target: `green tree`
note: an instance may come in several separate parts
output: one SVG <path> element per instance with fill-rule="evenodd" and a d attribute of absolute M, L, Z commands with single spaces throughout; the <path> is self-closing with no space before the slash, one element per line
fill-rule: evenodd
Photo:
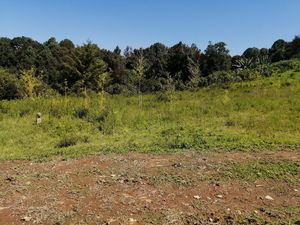
<path fill-rule="evenodd" d="M 269 51 L 270 57 L 272 62 L 278 62 L 278 61 L 286 59 L 287 44 L 288 43 L 281 39 L 280 39 L 276 41 L 275 41 Z"/>
<path fill-rule="evenodd" d="M 226 47 L 226 45 L 224 42 L 220 42 L 212 45 L 211 41 L 205 51 L 205 55 L 202 55 L 203 58 L 201 62 L 201 70 L 205 76 L 206 76 L 216 71 L 229 71 L 231 68 L 231 56 L 229 55 L 229 51 Z"/>
<path fill-rule="evenodd" d="M 21 76 L 21 82 L 24 88 L 25 93 L 26 97 L 31 98 L 35 97 L 33 96 L 40 94 L 36 91 L 38 87 L 42 86 L 42 82 L 35 76 L 36 71 L 34 68 L 30 68 L 32 69 L 22 71 Z"/>
<path fill-rule="evenodd" d="M 82 92 L 87 89 L 97 92 L 102 91 L 103 87 L 99 81 L 100 80 L 109 73 L 109 69 L 107 65 L 100 57 L 100 50 L 97 45 L 88 42 L 88 43 L 83 45 L 83 46 L 76 49 L 76 53 L 77 59 L 74 70 L 75 76 L 76 77 L 74 85 L 72 87 L 73 91 L 78 91 Z"/>
<path fill-rule="evenodd" d="M 8 71 L 2 68 L 0 68 L 0 100 L 6 99 L 9 100 L 23 97 L 24 92 L 18 79 L 12 74 Z"/>

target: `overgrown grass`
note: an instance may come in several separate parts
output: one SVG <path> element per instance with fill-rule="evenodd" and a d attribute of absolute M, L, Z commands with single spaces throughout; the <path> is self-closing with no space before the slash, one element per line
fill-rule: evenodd
<path fill-rule="evenodd" d="M 48 98 L 40 98 L 0 102 L 0 159 L 44 159 L 59 155 L 66 157 L 73 157 L 101 152 L 126 152 L 130 151 L 147 152 L 155 152 L 178 151 L 186 149 L 196 149 L 200 151 L 259 151 L 264 149 L 273 150 L 284 148 L 300 149 L 300 73 L 291 70 L 271 77 L 253 81 L 236 83 L 222 87 L 211 87 L 192 92 L 187 91 L 173 93 L 169 101 L 158 101 L 157 94 L 143 95 L 143 103 L 140 107 L 138 96 L 129 97 L 119 96 L 107 96 L 103 108 L 97 96 L 86 98 L 70 97 Z M 37 112 L 42 112 L 42 122 L 39 126 L 33 122 Z M 63 143 L 71 138 L 72 144 Z"/>

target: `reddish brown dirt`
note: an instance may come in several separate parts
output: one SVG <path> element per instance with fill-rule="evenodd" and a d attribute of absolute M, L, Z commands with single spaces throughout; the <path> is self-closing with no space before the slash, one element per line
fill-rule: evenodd
<path fill-rule="evenodd" d="M 46 162 L 14 161 L 6 161 L 0 162 L 0 224 L 165 224 L 239 224 L 243 221 L 249 223 L 260 224 L 259 219 L 252 218 L 262 218 L 267 221 L 288 221 L 294 215 L 286 209 L 297 208 L 300 204 L 300 182 L 290 182 L 267 179 L 252 182 L 224 179 L 217 174 L 234 163 L 248 163 L 254 160 L 265 159 L 276 161 L 287 159 L 300 163 L 300 151 L 282 151 L 265 153 L 235 153 L 201 154 L 193 152 L 154 155 L 133 153 L 120 155 L 114 154 L 91 156 L 79 159 L 57 160 Z M 266 200 L 267 195 L 271 196 L 274 200 Z"/>

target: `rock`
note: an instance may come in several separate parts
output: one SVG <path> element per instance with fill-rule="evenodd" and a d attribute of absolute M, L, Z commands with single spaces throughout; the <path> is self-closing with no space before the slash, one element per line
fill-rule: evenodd
<path fill-rule="evenodd" d="M 217 198 L 223 198 L 223 195 L 217 195 Z"/>
<path fill-rule="evenodd" d="M 137 220 L 132 218 L 129 219 L 130 224 L 133 224 L 137 222 Z"/>
<path fill-rule="evenodd" d="M 294 189 L 295 192 L 298 192 L 298 189 Z"/>
<path fill-rule="evenodd" d="M 266 194 L 265 199 L 272 201 L 273 200 L 274 200 L 271 196 L 267 195 Z"/>
<path fill-rule="evenodd" d="M 192 196 L 196 199 L 198 199 L 202 198 L 198 195 Z"/>
<path fill-rule="evenodd" d="M 24 216 L 21 220 L 27 222 L 29 222 L 31 219 L 32 218 L 28 216 Z"/>

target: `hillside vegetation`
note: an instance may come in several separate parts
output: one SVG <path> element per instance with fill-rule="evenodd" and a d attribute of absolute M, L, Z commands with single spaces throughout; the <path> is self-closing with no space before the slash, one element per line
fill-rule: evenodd
<path fill-rule="evenodd" d="M 293 69 L 283 72 L 291 62 L 282 62 L 276 66 L 277 73 L 270 77 L 259 78 L 252 81 L 231 83 L 220 86 L 211 86 L 195 91 L 176 92 L 171 90 L 154 94 L 135 96 L 108 95 L 104 98 L 96 94 L 83 98 L 67 96 L 43 98 L 29 98 L 21 100 L 0 101 L 0 159 L 47 159 L 55 156 L 68 157 L 75 157 L 85 154 L 92 154 L 102 152 L 126 152 L 130 151 L 145 152 L 166 152 L 183 151 L 187 149 L 213 152 L 238 150 L 243 151 L 279 150 L 284 148 L 293 149 L 300 149 L 300 73 L 298 69 Z M 35 125 L 35 115 L 38 111 L 42 113 L 42 124 Z"/>

